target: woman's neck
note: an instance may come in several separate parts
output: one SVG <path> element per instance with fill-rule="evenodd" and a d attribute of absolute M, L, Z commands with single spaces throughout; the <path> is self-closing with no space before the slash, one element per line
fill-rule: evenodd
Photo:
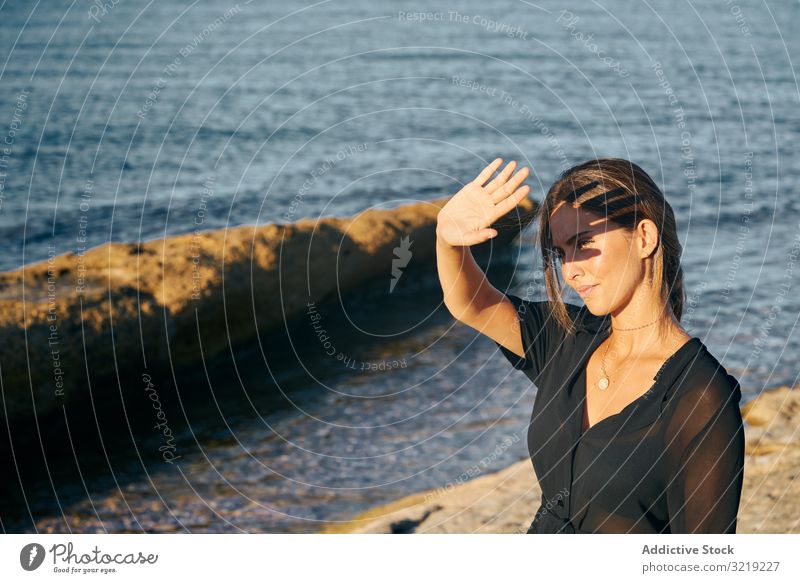
<path fill-rule="evenodd" d="M 670 354 L 688 340 L 690 337 L 670 311 L 668 319 L 663 317 L 653 323 L 653 318 L 649 318 L 641 324 L 624 325 L 612 315 L 611 320 L 611 329 L 608 350 L 614 352 L 617 359 L 634 358 L 639 355 L 665 352 Z"/>

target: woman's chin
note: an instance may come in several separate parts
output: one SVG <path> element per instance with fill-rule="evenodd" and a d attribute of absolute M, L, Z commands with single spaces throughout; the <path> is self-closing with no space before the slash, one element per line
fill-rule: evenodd
<path fill-rule="evenodd" d="M 584 301 L 585 306 L 590 313 L 595 316 L 602 317 L 608 314 L 609 312 L 605 307 L 597 302 L 597 300 L 590 297 L 587 297 Z"/>

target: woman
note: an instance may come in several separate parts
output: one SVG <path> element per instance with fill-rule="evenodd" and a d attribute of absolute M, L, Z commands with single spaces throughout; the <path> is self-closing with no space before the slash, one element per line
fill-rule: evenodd
<path fill-rule="evenodd" d="M 538 386 L 528 432 L 528 450 L 542 490 L 542 502 L 527 533 L 734 533 L 743 479 L 744 433 L 739 407 L 740 383 L 712 356 L 699 338 L 688 335 L 680 325 L 684 296 L 679 244 L 673 211 L 656 184 L 640 167 L 626 160 L 605 158 L 588 161 L 565 171 L 550 188 L 537 214 L 548 301 L 536 301 L 500 292 L 490 284 L 473 259 L 469 247 L 497 235 L 493 225 L 527 195 L 527 167 L 512 175 L 516 165 L 513 161 L 488 183 L 503 162 L 497 158 L 440 209 L 437 226 L 437 262 L 446 305 L 455 318 L 493 339 L 515 368 L 522 370 Z M 564 282 L 578 292 L 585 306 L 564 303 L 557 264 Z"/>

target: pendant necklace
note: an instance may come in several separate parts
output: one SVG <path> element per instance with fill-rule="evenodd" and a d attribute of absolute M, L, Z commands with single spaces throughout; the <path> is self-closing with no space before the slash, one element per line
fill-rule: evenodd
<path fill-rule="evenodd" d="M 603 375 L 598 381 L 598 387 L 601 391 L 605 391 L 608 387 L 610 383 L 605 367 L 605 360 L 608 350 L 610 343 L 606 347 L 601 362 L 601 366 Z M 642 326 L 633 328 L 623 329 L 619 328 L 616 330 L 623 331 L 630 331 L 642 328 L 653 324 L 658 321 L 660 317 L 650 323 Z"/>

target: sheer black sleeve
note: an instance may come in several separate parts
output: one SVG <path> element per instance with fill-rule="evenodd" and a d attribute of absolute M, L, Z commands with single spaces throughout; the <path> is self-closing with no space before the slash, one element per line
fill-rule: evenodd
<path fill-rule="evenodd" d="M 524 300 L 513 294 L 506 294 L 506 296 L 513 304 L 517 313 L 522 344 L 525 356 L 521 357 L 506 348 L 501 344 L 496 342 L 501 351 L 516 369 L 525 371 L 532 378 L 536 377 L 548 362 L 549 355 L 554 342 L 558 342 L 558 325 L 550 312 L 549 301 L 536 301 Z"/>
<path fill-rule="evenodd" d="M 666 491 L 671 533 L 735 533 L 737 516 L 743 481 L 744 453 L 744 432 L 739 405 L 741 395 L 739 383 L 734 377 L 718 369 L 713 375 L 688 375 L 683 381 L 692 385 L 686 390 L 681 390 L 665 428 L 666 455 L 672 469 L 672 475 Z"/>

